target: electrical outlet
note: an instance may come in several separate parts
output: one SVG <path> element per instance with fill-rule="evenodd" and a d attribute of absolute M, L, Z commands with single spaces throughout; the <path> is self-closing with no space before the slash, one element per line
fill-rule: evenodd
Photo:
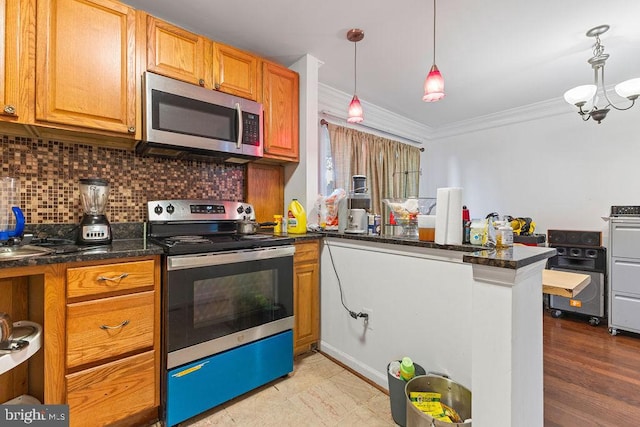
<path fill-rule="evenodd" d="M 363 326 L 370 330 L 373 330 L 372 325 L 372 316 L 373 310 L 368 308 L 363 307 L 361 311 L 363 313 L 367 314 L 368 316 L 367 318 L 363 318 Z"/>

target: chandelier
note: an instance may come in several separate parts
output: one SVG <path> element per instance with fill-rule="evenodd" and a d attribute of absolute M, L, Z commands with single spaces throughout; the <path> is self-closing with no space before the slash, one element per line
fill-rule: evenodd
<path fill-rule="evenodd" d="M 357 42 L 361 41 L 364 37 L 364 33 L 363 30 L 357 29 L 350 29 L 347 34 L 347 39 L 354 43 L 354 94 L 348 108 L 348 117 L 347 122 L 352 123 L 359 123 L 363 121 L 363 109 L 356 93 L 357 89 Z"/>
<path fill-rule="evenodd" d="M 564 98 L 569 104 L 574 105 L 579 109 L 578 113 L 585 122 L 591 118 L 600 123 L 604 119 L 611 108 L 618 110 L 628 110 L 635 104 L 635 100 L 640 96 L 640 78 L 636 78 L 624 81 L 615 86 L 615 91 L 618 95 L 631 101 L 631 104 L 625 107 L 617 107 L 609 98 L 605 86 L 604 71 L 605 63 L 610 55 L 604 53 L 604 47 L 601 43 L 599 36 L 609 30 L 609 25 L 600 25 L 589 30 L 585 33 L 589 37 L 594 37 L 596 41 L 593 47 L 593 56 L 587 61 L 592 67 L 594 71 L 594 84 L 584 85 L 576 87 L 565 92 Z M 598 85 L 607 103 L 604 107 L 600 108 L 596 104 L 600 101 L 596 94 L 599 88 Z"/>

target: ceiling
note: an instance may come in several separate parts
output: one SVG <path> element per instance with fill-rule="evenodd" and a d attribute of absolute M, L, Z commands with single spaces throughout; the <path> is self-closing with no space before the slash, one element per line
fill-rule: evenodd
<path fill-rule="evenodd" d="M 470 0 L 442 0 L 437 3 L 436 62 L 445 80 L 446 98 L 433 104 L 422 101 L 424 79 L 433 61 L 433 4 L 431 0 L 405 0 L 398 2 L 383 0 L 326 0 L 319 2 L 292 0 L 192 0 L 185 2 L 170 0 L 124 0 L 130 5 L 196 33 L 255 53 L 288 66 L 307 53 L 324 63 L 319 71 L 319 82 L 349 94 L 354 92 L 354 45 L 345 38 L 350 28 L 364 29 L 365 38 L 357 44 L 357 92 L 360 99 L 435 129 L 482 116 L 554 99 L 561 104 L 564 91 L 575 86 L 593 82 L 593 72 L 587 63 L 594 40 L 585 36 L 587 29 L 606 23 L 612 28 L 601 37 L 606 53 L 610 54 L 605 73 L 607 86 L 634 77 L 640 77 L 640 26 L 636 23 L 640 12 L 640 0 L 612 0 L 605 2 L 590 0 L 542 0 L 536 1 L 490 0 L 481 2 Z"/>

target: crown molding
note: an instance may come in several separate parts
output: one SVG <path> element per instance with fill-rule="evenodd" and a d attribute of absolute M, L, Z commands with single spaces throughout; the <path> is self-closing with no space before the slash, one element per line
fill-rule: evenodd
<path fill-rule="evenodd" d="M 318 83 L 318 100 L 320 112 L 341 119 L 346 125 L 357 129 L 360 126 L 376 130 L 406 139 L 410 142 L 421 144 L 428 141 L 490 129 L 555 116 L 567 114 L 576 114 L 576 110 L 569 107 L 562 97 L 552 99 L 452 123 L 435 128 L 424 125 L 362 100 L 361 102 L 365 111 L 366 125 L 357 125 L 346 123 L 346 107 L 351 100 L 352 95 L 342 92 L 324 84 Z"/>
<path fill-rule="evenodd" d="M 527 105 L 481 116 L 466 120 L 456 122 L 435 128 L 429 136 L 429 139 L 437 139 L 469 133 L 534 120 L 571 113 L 576 114 L 561 96 L 556 98 Z"/>
<path fill-rule="evenodd" d="M 360 99 L 365 115 L 365 124 L 356 124 L 346 123 L 347 116 L 346 111 L 353 95 L 343 92 L 321 83 L 318 83 L 318 110 L 328 116 L 339 119 L 347 126 L 356 129 L 365 127 L 374 131 L 378 131 L 388 135 L 396 136 L 406 140 L 410 143 L 418 144 L 422 144 L 428 140 L 431 133 L 433 133 L 433 129 L 428 126 L 424 125 Z"/>

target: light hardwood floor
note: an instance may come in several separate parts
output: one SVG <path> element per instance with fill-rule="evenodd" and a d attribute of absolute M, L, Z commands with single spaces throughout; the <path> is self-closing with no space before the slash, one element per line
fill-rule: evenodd
<path fill-rule="evenodd" d="M 294 364 L 294 372 L 286 378 L 280 379 L 180 424 L 181 427 L 228 426 L 258 426 L 262 427 L 275 426 L 366 426 L 377 427 L 395 426 L 391 414 L 389 396 L 319 353 L 309 353 L 295 359 Z"/>
<path fill-rule="evenodd" d="M 624 333 L 613 337 L 608 334 L 606 325 L 591 327 L 584 317 L 572 316 L 556 319 L 544 313 L 544 395 L 545 427 L 601 427 L 638 426 L 640 418 L 640 334 Z M 389 396 L 319 353 L 310 353 L 296 360 L 294 373 L 187 421 L 182 426 L 295 426 L 395 426 L 391 414 Z"/>

